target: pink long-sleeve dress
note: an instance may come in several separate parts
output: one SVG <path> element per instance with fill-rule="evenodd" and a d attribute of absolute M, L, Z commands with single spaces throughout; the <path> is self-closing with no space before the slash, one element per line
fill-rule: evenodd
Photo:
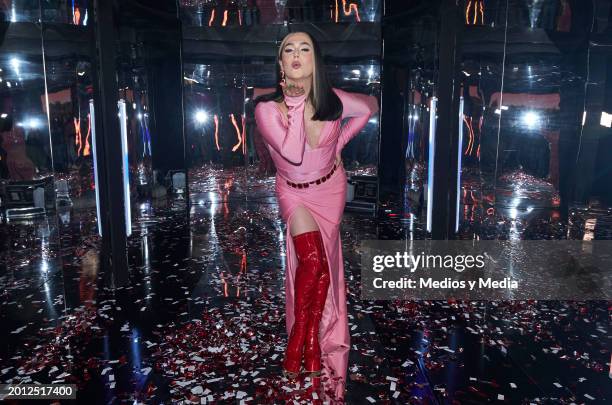
<path fill-rule="evenodd" d="M 255 109 L 256 122 L 269 150 L 277 169 L 275 189 L 282 218 L 286 223 L 286 244 L 287 264 L 285 277 L 286 299 L 286 328 L 289 335 L 294 321 L 294 284 L 297 261 L 289 226 L 294 210 L 301 205 L 308 209 L 317 223 L 323 239 L 331 276 L 330 285 L 321 321 L 319 334 L 322 356 L 323 382 L 327 400 L 343 402 L 350 345 L 342 249 L 339 229 L 345 204 L 347 181 L 345 170 L 340 166 L 326 182 L 301 189 L 290 187 L 285 180 L 297 183 L 308 182 L 320 178 L 330 172 L 334 164 L 336 156 L 342 149 L 367 123 L 371 115 L 376 111 L 369 96 L 333 88 L 342 102 L 343 110 L 342 117 L 334 121 L 327 121 L 320 135 L 317 146 L 313 148 L 307 143 L 304 121 L 306 95 L 295 97 L 284 96 L 288 108 L 287 119 L 274 101 L 260 102 Z M 343 118 L 350 119 L 342 126 Z"/>

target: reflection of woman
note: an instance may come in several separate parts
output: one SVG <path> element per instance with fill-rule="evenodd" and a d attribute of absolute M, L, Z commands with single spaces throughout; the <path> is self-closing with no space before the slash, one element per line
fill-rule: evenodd
<path fill-rule="evenodd" d="M 7 130 L 2 135 L 2 147 L 6 153 L 6 163 L 10 179 L 16 181 L 33 180 L 36 170 L 32 160 L 27 156 L 26 148 L 25 135 L 23 129 L 13 124 L 12 116 L 8 116 L 5 120 L 4 130 Z"/>
<path fill-rule="evenodd" d="M 274 92 L 256 99 L 255 118 L 277 168 L 276 193 L 282 217 L 287 222 L 286 319 L 286 325 L 289 339 L 283 364 L 284 374 L 292 380 L 299 376 L 303 356 L 305 372 L 313 378 L 313 386 L 317 387 L 322 376 L 326 394 L 336 400 L 343 400 L 350 344 L 346 304 L 346 290 L 339 227 L 345 202 L 347 178 L 341 165 L 340 152 L 345 144 L 361 130 L 378 107 L 374 97 L 344 91 L 330 87 L 318 45 L 307 33 L 297 32 L 285 37 L 279 48 L 277 74 L 283 78 Z M 341 119 L 351 117 L 348 123 L 341 127 Z"/>

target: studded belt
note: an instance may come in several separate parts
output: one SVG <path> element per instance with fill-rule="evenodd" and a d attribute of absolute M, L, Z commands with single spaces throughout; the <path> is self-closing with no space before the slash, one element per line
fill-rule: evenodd
<path fill-rule="evenodd" d="M 339 166 L 339 164 L 338 163 L 334 163 L 334 165 L 330 172 L 324 176 L 318 179 L 309 182 L 303 183 L 294 183 L 288 180 L 286 180 L 286 182 L 289 186 L 300 189 L 304 188 L 308 188 L 311 184 L 315 185 L 314 184 L 318 185 L 325 182 L 332 176 L 335 171 Z"/>

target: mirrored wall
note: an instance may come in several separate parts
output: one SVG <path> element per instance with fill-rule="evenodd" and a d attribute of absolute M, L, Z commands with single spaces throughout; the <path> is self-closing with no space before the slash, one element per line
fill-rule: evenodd
<path fill-rule="evenodd" d="M 386 79 L 398 84 L 383 83 L 388 114 L 383 114 L 383 128 L 387 142 L 395 136 L 386 130 L 401 128 L 402 153 L 404 157 L 404 203 L 405 217 L 415 221 L 425 230 L 428 217 L 428 194 L 432 168 L 432 132 L 441 123 L 432 107 L 438 101 L 443 13 L 454 13 L 457 46 L 451 50 L 457 61 L 452 79 L 458 82 L 458 96 L 453 101 L 459 113 L 458 133 L 448 137 L 449 142 L 457 135 L 459 147 L 451 152 L 456 154 L 458 180 L 456 188 L 458 208 L 456 213 L 451 213 L 460 237 L 511 238 L 563 238 L 573 235 L 572 225 L 585 225 L 585 212 L 600 212 L 609 216 L 612 189 L 605 179 L 609 174 L 611 132 L 607 106 L 610 83 L 608 69 L 610 34 L 610 5 L 606 2 L 596 1 L 583 4 L 561 1 L 501 1 L 489 2 L 468 0 L 461 3 L 459 10 L 448 8 L 444 2 L 420 2 L 403 5 L 388 2 L 385 36 Z M 394 154 L 386 149 L 387 157 Z"/>
<path fill-rule="evenodd" d="M 464 5 L 464 21 L 462 63 L 463 100 L 462 185 L 459 195 L 464 204 L 462 217 L 464 229 L 474 231 L 481 223 L 485 236 L 499 235 L 509 239 L 566 237 L 568 216 L 574 208 L 590 204 L 595 190 L 589 185 L 589 195 L 577 195 L 574 186 L 592 181 L 589 175 L 580 175 L 580 166 L 584 160 L 596 160 L 595 156 L 581 155 L 579 145 L 588 132 L 601 130 L 584 122 L 589 85 L 589 70 L 597 66 L 597 61 L 588 57 L 594 46 L 588 42 L 603 28 L 595 23 L 595 8 L 603 6 L 602 2 L 580 4 L 561 1 L 506 1 L 494 3 L 467 1 Z"/>
<path fill-rule="evenodd" d="M 282 24 L 286 21 L 292 23 L 308 22 L 323 23 L 331 22 L 336 23 L 351 23 L 380 21 L 382 0 L 234 0 L 225 2 L 214 0 L 180 0 L 181 16 L 185 24 L 202 27 L 227 26 L 246 26 L 257 25 Z"/>
<path fill-rule="evenodd" d="M 97 226 L 92 133 L 89 104 L 94 97 L 92 71 L 93 62 L 92 31 L 88 24 L 90 11 L 88 1 L 13 1 L 0 2 L 0 201 L 2 245 L 0 249 L 0 268 L 13 270 L 1 275 L 14 281 L 25 280 L 34 288 L 63 268 L 66 259 L 81 246 L 93 246 L 99 243 Z"/>

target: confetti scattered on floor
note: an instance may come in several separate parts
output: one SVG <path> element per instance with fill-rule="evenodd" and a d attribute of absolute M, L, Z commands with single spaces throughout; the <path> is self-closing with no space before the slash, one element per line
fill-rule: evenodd
<path fill-rule="evenodd" d="M 0 383 L 77 383 L 80 398 L 98 398 L 100 402 L 165 403 L 183 400 L 187 403 L 311 403 L 318 395 L 308 379 L 292 384 L 279 374 L 285 344 L 283 275 L 284 261 L 284 228 L 278 216 L 272 178 L 218 169 L 192 172 L 191 207 L 187 210 L 184 199 L 174 198 L 139 202 L 134 209 L 134 235 L 129 239 L 130 285 L 113 291 L 104 285 L 108 275 L 99 269 L 99 242 L 92 210 L 73 210 L 68 224 L 50 220 L 5 226 L 1 229 L 0 318 L 3 326 L 0 356 Z M 346 403 L 428 403 L 608 403 L 612 398 L 611 330 L 612 303 L 536 301 L 490 302 L 436 301 L 361 301 L 359 243 L 360 239 L 403 239 L 410 231 L 416 239 L 424 234 L 418 221 L 409 228 L 402 202 L 388 201 L 377 219 L 347 212 L 342 228 L 351 338 Z M 487 213 L 489 199 L 466 189 L 462 237 L 547 239 L 571 236 L 582 239 L 589 231 L 596 238 L 606 237 L 606 211 L 577 210 L 570 225 L 559 220 L 553 208 L 526 210 L 541 184 L 521 190 L 519 215 L 501 206 Z M 597 217 L 597 226 L 585 231 L 584 223 Z"/>

